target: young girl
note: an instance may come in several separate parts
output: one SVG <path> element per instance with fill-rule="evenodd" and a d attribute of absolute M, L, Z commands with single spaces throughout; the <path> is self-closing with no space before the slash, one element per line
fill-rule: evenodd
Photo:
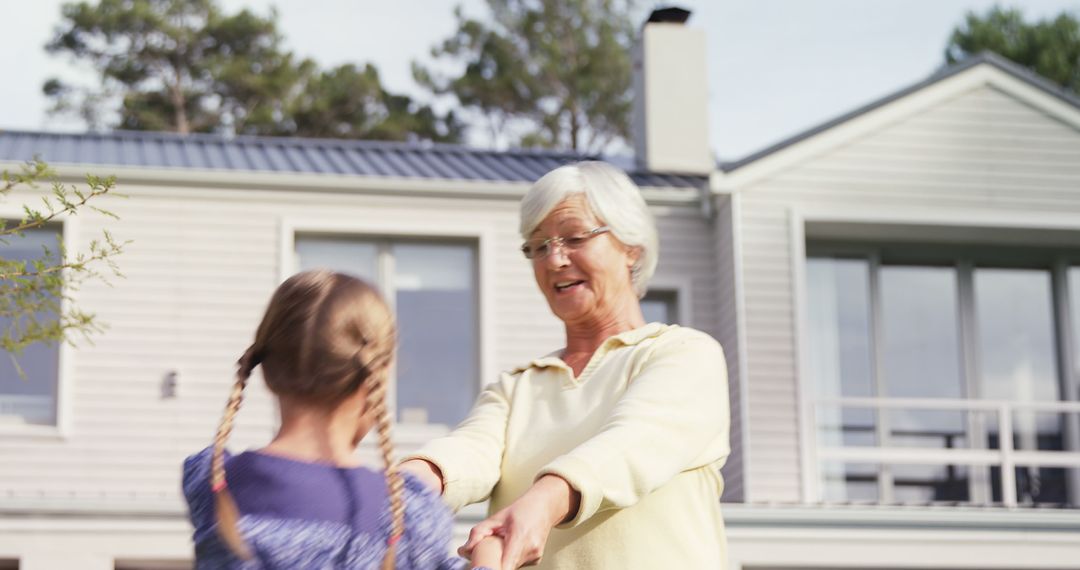
<path fill-rule="evenodd" d="M 197 568 L 258 569 L 436 569 L 464 567 L 465 561 L 448 555 L 452 516 L 437 495 L 411 476 L 398 471 L 393 463 L 389 413 L 385 404 L 387 374 L 393 360 L 396 341 L 394 319 L 378 293 L 367 283 L 343 274 L 313 270 L 292 276 L 275 291 L 251 346 L 240 359 L 238 375 L 212 447 L 186 459 L 182 483 L 193 523 Z M 224 449 L 249 378 L 255 366 L 261 366 L 265 381 L 279 401 L 281 430 L 267 447 L 233 456 Z M 355 447 L 372 427 L 376 427 L 386 472 L 359 466 L 354 455 Z M 496 566 L 501 555 L 499 543 L 491 542 L 474 557 L 478 566 Z"/>

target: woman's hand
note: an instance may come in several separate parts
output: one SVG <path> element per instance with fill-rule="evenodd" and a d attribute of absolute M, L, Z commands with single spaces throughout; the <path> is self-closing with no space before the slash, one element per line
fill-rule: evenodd
<path fill-rule="evenodd" d="M 580 495 L 563 478 L 553 475 L 546 475 L 535 482 L 532 487 L 512 504 L 496 513 L 473 528 L 466 543 L 458 550 L 462 556 L 469 557 L 476 545 L 486 538 L 492 536 L 501 536 L 504 540 L 501 567 L 505 570 L 513 570 L 525 565 L 531 565 L 540 562 L 549 533 L 553 527 L 576 514 L 580 503 Z"/>
<path fill-rule="evenodd" d="M 443 492 L 443 481 L 442 474 L 439 468 L 432 463 L 422 459 L 411 459 L 400 464 L 399 469 L 412 474 L 419 478 L 424 485 L 433 490 L 441 496 Z"/>

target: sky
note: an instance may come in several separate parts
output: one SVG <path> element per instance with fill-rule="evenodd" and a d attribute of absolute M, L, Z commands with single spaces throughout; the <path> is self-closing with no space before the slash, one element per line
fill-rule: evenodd
<path fill-rule="evenodd" d="M 685 0 L 674 3 L 693 10 L 689 24 L 707 31 L 710 142 L 720 160 L 735 160 L 924 79 L 944 63 L 943 51 L 950 33 L 968 11 L 984 12 L 997 3 L 993 0 Z M 412 81 L 411 61 L 431 62 L 430 48 L 454 30 L 453 8 L 460 3 L 468 14 L 484 16 L 484 0 L 218 0 L 230 12 L 246 6 L 263 15 L 276 6 L 287 47 L 328 67 L 350 62 L 375 64 L 388 89 L 424 98 L 429 96 Z M 8 23 L 0 37 L 0 77 L 4 77 L 0 129 L 73 131 L 77 124 L 48 117 L 41 85 L 49 77 L 93 79 L 93 75 L 62 57 L 49 56 L 43 48 L 59 21 L 61 0 L 0 0 L 0 20 Z M 1080 0 L 1015 0 L 1001 4 L 1020 7 L 1030 20 L 1050 17 L 1067 10 L 1080 15 Z M 471 136 L 470 144 L 490 144 L 479 131 Z"/>

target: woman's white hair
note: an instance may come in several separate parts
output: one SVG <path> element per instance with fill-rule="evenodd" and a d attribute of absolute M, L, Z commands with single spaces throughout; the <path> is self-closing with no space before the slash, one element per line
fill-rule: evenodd
<path fill-rule="evenodd" d="M 638 187 L 622 170 L 605 162 L 585 161 L 559 167 L 544 175 L 531 187 L 522 200 L 520 210 L 520 233 L 524 239 L 529 239 L 535 230 L 555 207 L 568 197 L 575 194 L 584 194 L 590 209 L 622 244 L 640 249 L 639 257 L 631 270 L 631 278 L 634 289 L 639 297 L 643 297 L 657 265 L 659 252 L 658 234 L 655 221 Z"/>

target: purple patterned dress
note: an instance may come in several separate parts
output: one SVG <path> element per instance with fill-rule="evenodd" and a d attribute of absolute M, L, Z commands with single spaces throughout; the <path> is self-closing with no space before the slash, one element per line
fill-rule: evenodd
<path fill-rule="evenodd" d="M 238 526 L 255 557 L 246 562 L 233 555 L 220 540 L 215 528 L 214 499 L 210 486 L 211 447 L 187 458 L 184 464 L 183 488 L 194 527 L 196 569 L 276 570 L 293 569 L 379 569 L 386 550 L 390 527 L 386 482 L 382 472 L 366 468 L 344 468 L 292 460 L 256 452 L 245 452 L 235 456 L 225 455 L 228 486 L 242 515 Z M 405 474 L 405 533 L 397 544 L 396 567 L 400 570 L 456 570 L 467 567 L 464 560 L 450 555 L 452 516 L 439 497 L 414 477 Z"/>

